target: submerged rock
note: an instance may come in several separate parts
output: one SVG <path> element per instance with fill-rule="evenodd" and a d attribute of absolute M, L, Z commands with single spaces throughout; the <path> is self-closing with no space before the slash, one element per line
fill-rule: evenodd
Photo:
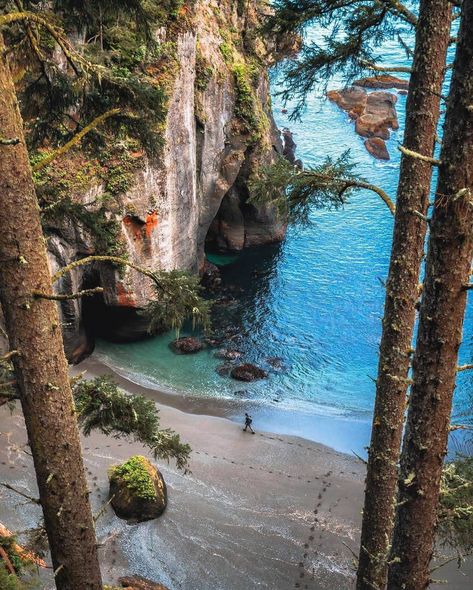
<path fill-rule="evenodd" d="M 222 281 L 219 268 L 215 265 L 205 259 L 204 264 L 202 277 L 201 282 L 202 286 L 207 289 L 214 292 L 218 290 L 221 287 Z"/>
<path fill-rule="evenodd" d="M 133 575 L 119 578 L 119 582 L 124 589 L 128 590 L 168 590 L 168 588 L 161 584 L 142 577 Z"/>
<path fill-rule="evenodd" d="M 239 359 L 242 355 L 243 353 L 241 351 L 235 350 L 224 349 L 220 349 L 214 353 L 214 357 L 220 359 L 229 361 L 233 361 Z"/>
<path fill-rule="evenodd" d="M 253 364 L 249 363 L 243 364 L 231 369 L 230 376 L 234 379 L 241 381 L 249 382 L 266 378 L 267 376 L 267 372 Z"/>
<path fill-rule="evenodd" d="M 248 397 L 250 394 L 251 393 L 247 390 L 238 390 L 234 392 L 234 396 L 241 397 Z"/>
<path fill-rule="evenodd" d="M 280 357 L 269 357 L 266 359 L 266 363 L 272 367 L 274 369 L 281 370 L 283 369 L 285 365 L 284 361 L 285 360 Z"/>
<path fill-rule="evenodd" d="M 386 160 L 390 160 L 390 156 L 388 151 L 384 140 L 380 138 L 376 137 L 372 137 L 365 140 L 364 144 L 369 153 L 378 159 Z"/>
<path fill-rule="evenodd" d="M 109 475 L 111 504 L 118 517 L 134 522 L 142 522 L 159 517 L 165 510 L 167 503 L 167 489 L 162 475 L 156 467 L 151 464 L 149 460 L 142 456 L 133 456 L 124 463 L 110 468 Z"/>
<path fill-rule="evenodd" d="M 227 362 L 220 365 L 216 367 L 215 371 L 221 376 L 228 376 L 233 368 L 235 366 L 230 363 Z"/>
<path fill-rule="evenodd" d="M 177 354 L 192 354 L 196 353 L 200 351 L 204 348 L 204 343 L 200 339 L 193 337 L 184 337 L 174 340 L 170 345 L 171 349 Z"/>

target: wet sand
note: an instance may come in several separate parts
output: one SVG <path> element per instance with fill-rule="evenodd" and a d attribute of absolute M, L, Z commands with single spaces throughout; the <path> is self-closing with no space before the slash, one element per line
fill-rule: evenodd
<path fill-rule="evenodd" d="M 120 378 L 120 385 L 128 390 L 160 398 L 161 426 L 174 428 L 192 448 L 191 473 L 184 475 L 171 464 L 158 462 L 168 486 L 169 503 L 165 514 L 157 520 L 130 526 L 116 517 L 110 507 L 106 508 L 97 525 L 104 580 L 114 582 L 123 574 L 136 573 L 164 583 L 172 590 L 239 590 L 257 588 L 276 590 L 299 588 L 327 590 L 345 590 L 353 587 L 353 556 L 350 550 L 357 551 L 363 488 L 364 466 L 362 462 L 324 446 L 300 438 L 259 432 L 254 435 L 243 432 L 241 426 L 217 415 L 219 405 L 194 405 L 189 413 L 184 401 L 172 395 L 175 407 L 161 404 L 169 401 L 169 396 L 151 391 Z M 18 410 L 12 415 L 4 406 L 0 411 L 0 479 L 31 495 L 36 495 L 31 457 L 23 452 L 26 439 L 22 417 Z M 142 445 L 95 434 L 83 440 L 84 457 L 94 511 L 98 512 L 108 498 L 107 468 L 135 453 L 147 454 Z M 21 531 L 36 525 L 40 514 L 39 508 L 10 491 L 0 490 L 0 521 L 12 530 Z M 452 564 L 437 572 L 437 576 L 448 578 L 453 590 L 470 588 L 473 577 L 471 563 L 460 575 Z M 87 371 L 86 378 L 106 372 L 97 362 L 90 360 L 77 369 Z M 52 587 L 47 572 L 43 576 L 45 589 Z"/>

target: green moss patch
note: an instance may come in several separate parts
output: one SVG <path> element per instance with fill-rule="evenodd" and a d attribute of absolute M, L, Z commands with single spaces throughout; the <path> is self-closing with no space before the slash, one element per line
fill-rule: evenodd
<path fill-rule="evenodd" d="M 123 482 L 131 493 L 136 497 L 145 500 L 155 500 L 157 496 L 153 479 L 150 473 L 150 463 L 142 456 L 133 456 L 124 463 L 120 465 L 112 467 L 109 471 L 109 477 L 111 482 Z"/>

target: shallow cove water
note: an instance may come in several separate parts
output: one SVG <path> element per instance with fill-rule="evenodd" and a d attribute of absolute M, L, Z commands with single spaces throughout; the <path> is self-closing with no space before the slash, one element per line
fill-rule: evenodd
<path fill-rule="evenodd" d="M 229 345 L 244 352 L 244 358 L 269 370 L 269 378 L 248 385 L 217 374 L 216 368 L 223 362 L 213 357 L 214 349 L 207 349 L 193 356 L 177 356 L 167 347 L 176 335 L 168 334 L 133 344 L 98 343 L 96 353 L 98 358 L 132 380 L 154 388 L 170 390 L 180 395 L 238 400 L 230 406 L 229 416 L 241 420 L 242 411 L 251 410 L 256 428 L 302 436 L 328 445 L 340 451 L 363 453 L 368 443 L 375 388 L 373 380 L 376 375 L 384 296 L 383 282 L 388 268 L 393 219 L 385 205 L 373 193 L 361 192 L 353 195 L 345 209 L 336 211 L 312 211 L 310 227 L 290 227 L 283 244 L 246 251 L 236 258 L 213 260 L 221 265 L 224 284 L 242 288 L 235 291 L 235 303 L 217 310 L 216 327 L 235 326 L 241 337 Z M 300 122 L 290 122 L 276 93 L 278 85 L 275 77 L 273 107 L 279 128 L 290 127 L 297 145 L 297 155 L 307 165 L 319 163 L 328 155 L 336 157 L 349 148 L 359 174 L 395 197 L 399 170 L 399 145 L 404 127 L 406 97 L 398 94 L 397 108 L 400 128 L 387 143 L 391 158 L 389 162 L 378 161 L 368 154 L 347 115 L 317 91 L 309 97 L 306 110 Z M 472 419 L 472 371 L 459 374 L 453 416 L 463 423 Z M 460 357 L 463 364 L 473 359 L 473 305 L 469 302 Z M 383 47 L 384 63 L 404 65 L 404 56 L 394 42 Z M 275 369 L 267 363 L 270 357 L 280 357 L 283 368 Z M 328 87 L 337 88 L 343 86 L 342 80 L 333 80 Z M 452 443 L 465 447 L 465 437 Z"/>

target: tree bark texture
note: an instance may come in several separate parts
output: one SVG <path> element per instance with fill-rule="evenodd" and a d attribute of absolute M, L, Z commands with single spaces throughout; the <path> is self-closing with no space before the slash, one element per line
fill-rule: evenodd
<path fill-rule="evenodd" d="M 40 218 L 23 131 L 23 126 L 9 67 L 6 60 L 3 39 L 0 34 L 0 298 L 11 348 L 20 352 L 13 359 L 27 431 L 33 457 L 57 586 L 58 590 L 101 590 L 102 586 L 93 520 L 89 502 L 89 494 L 83 466 L 79 436 L 63 345 L 57 305 L 54 301 L 33 298 L 34 291 L 52 295 L 51 278 Z"/>
<path fill-rule="evenodd" d="M 469 282 L 473 252 L 473 0 L 464 0 L 459 35 L 446 116 L 440 169 L 431 228 L 413 371 L 413 383 L 411 391 L 407 424 L 401 459 L 400 500 L 393 543 L 393 557 L 395 561 L 390 569 L 388 589 L 423 590 L 429 586 L 429 566 L 433 551 L 442 468 L 447 448 L 452 400 L 456 379 L 459 347 L 461 342 L 467 291 L 464 287 Z"/>
<path fill-rule="evenodd" d="M 419 274 L 423 255 L 427 224 L 416 212 L 427 215 L 432 174 L 430 163 L 402 154 L 390 265 L 387 283 L 376 391 L 376 398 L 369 452 L 357 581 L 357 590 L 383 589 L 386 585 L 388 559 L 394 522 L 398 474 L 398 465 L 408 383 L 408 375 L 417 302 Z M 451 22 L 451 6 L 447 0 L 422 0 L 420 4 L 413 64 L 406 110 L 406 124 L 403 145 L 408 149 L 429 157 L 433 155 L 439 115 L 441 89 L 444 77 Z"/>

